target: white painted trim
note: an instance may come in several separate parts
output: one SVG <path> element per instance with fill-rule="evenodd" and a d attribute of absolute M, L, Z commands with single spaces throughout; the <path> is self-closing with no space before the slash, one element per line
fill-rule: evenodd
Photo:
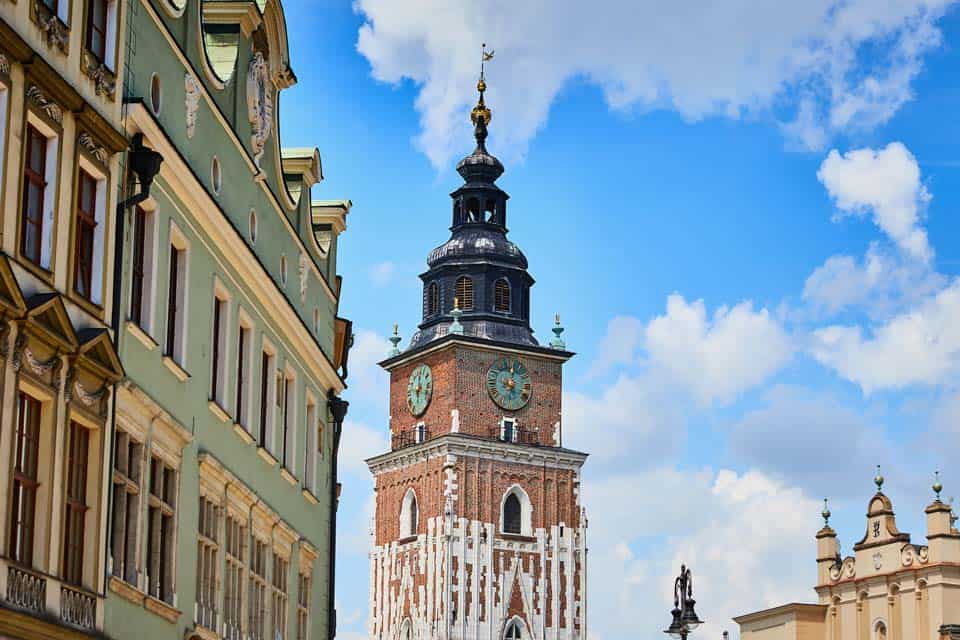
<path fill-rule="evenodd" d="M 477 350 L 493 352 L 498 354 L 509 353 L 562 362 L 566 362 L 571 357 L 567 352 L 551 353 L 538 350 L 525 349 L 519 345 L 514 346 L 500 345 L 486 345 L 480 342 L 472 342 L 455 338 L 450 338 L 448 333 L 443 342 L 428 347 L 423 349 L 404 354 L 400 359 L 391 362 L 382 368 L 389 371 L 408 363 L 412 360 L 419 359 L 428 354 L 457 346 L 462 347 L 469 347 Z"/>

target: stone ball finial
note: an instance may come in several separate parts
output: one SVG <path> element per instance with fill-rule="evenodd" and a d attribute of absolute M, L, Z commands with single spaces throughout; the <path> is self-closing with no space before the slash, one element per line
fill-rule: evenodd
<path fill-rule="evenodd" d="M 829 520 L 832 515 L 828 507 L 828 499 L 824 497 L 824 506 L 821 514 L 824 520 L 824 525 L 827 526 L 829 525 Z"/>
<path fill-rule="evenodd" d="M 937 502 L 940 502 L 940 495 L 943 489 L 943 485 L 940 481 L 939 475 L 939 471 L 935 471 L 935 479 L 932 488 L 935 493 Z"/>
<path fill-rule="evenodd" d="M 882 490 L 882 487 L 884 483 L 884 478 L 881 474 L 881 469 L 880 465 L 877 465 L 877 473 L 874 479 L 874 483 L 877 485 L 878 492 Z"/>

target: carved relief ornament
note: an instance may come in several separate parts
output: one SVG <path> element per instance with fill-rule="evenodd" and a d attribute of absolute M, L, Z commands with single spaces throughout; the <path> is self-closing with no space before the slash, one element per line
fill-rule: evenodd
<path fill-rule="evenodd" d="M 251 144 L 257 166 L 259 165 L 272 129 L 273 101 L 273 87 L 270 81 L 268 65 L 261 52 L 255 51 L 249 63 L 247 77 L 247 94 L 248 116 L 252 129 Z"/>
<path fill-rule="evenodd" d="M 201 90 L 199 83 L 193 75 L 189 72 L 185 74 L 185 88 L 186 130 L 188 138 L 192 139 L 195 135 L 197 119 Z"/>
<path fill-rule="evenodd" d="M 31 102 L 42 110 L 48 117 L 59 125 L 62 125 L 63 113 L 62 108 L 57 104 L 48 98 L 44 92 L 36 85 L 30 85 L 26 91 L 26 95 Z"/>

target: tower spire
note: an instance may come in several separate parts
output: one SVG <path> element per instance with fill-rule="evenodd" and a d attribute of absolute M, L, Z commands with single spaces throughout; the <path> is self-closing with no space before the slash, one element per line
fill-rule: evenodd
<path fill-rule="evenodd" d="M 493 59 L 494 51 L 487 52 L 485 42 L 482 46 L 481 70 L 477 86 L 479 96 L 477 105 L 471 110 L 471 120 L 475 128 L 474 134 L 478 145 L 478 150 L 485 152 L 485 141 L 487 137 L 487 127 L 492 117 L 492 113 L 485 103 L 484 96 L 487 86 L 485 80 L 485 63 Z"/>

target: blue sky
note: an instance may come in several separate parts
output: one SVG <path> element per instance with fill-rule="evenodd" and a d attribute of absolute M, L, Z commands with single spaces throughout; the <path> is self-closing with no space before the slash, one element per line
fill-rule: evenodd
<path fill-rule="evenodd" d="M 394 321 L 408 339 L 420 317 L 420 274 L 429 250 L 447 239 L 455 160 L 471 149 L 466 113 L 473 101 L 480 41 L 498 51 L 489 69 L 492 150 L 508 167 L 499 183 L 511 196 L 510 237 L 526 252 L 537 283 L 532 293 L 534 327 L 544 340 L 555 312 L 561 312 L 569 346 L 579 354 L 565 370 L 565 444 L 593 453 L 585 474 L 591 550 L 590 635 L 603 639 L 655 634 L 668 623 L 670 579 L 684 560 L 698 573 L 698 609 L 710 623 L 699 636 L 737 631 L 730 617 L 764 606 L 814 598 L 814 544 L 822 498 L 828 495 L 845 554 L 860 536 L 876 463 L 881 465 L 903 529 L 922 541 L 932 472 L 958 453 L 960 345 L 960 223 L 960 12 L 944 0 L 889 2 L 815 0 L 775 11 L 746 0 L 719 9 L 696 2 L 675 2 L 669 15 L 658 15 L 655 2 L 599 0 L 588 8 L 571 1 L 506 4 L 494 1 L 286 1 L 292 63 L 300 82 L 280 99 L 282 144 L 320 147 L 326 180 L 313 191 L 316 198 L 352 198 L 354 205 L 338 259 L 345 280 L 342 313 L 354 320 L 358 341 L 351 358 L 350 421 L 344 436 L 337 592 L 342 638 L 365 637 L 371 481 L 361 460 L 386 448 L 387 388 L 375 365 Z M 960 494 L 960 476 L 945 468 L 946 495 Z"/>

